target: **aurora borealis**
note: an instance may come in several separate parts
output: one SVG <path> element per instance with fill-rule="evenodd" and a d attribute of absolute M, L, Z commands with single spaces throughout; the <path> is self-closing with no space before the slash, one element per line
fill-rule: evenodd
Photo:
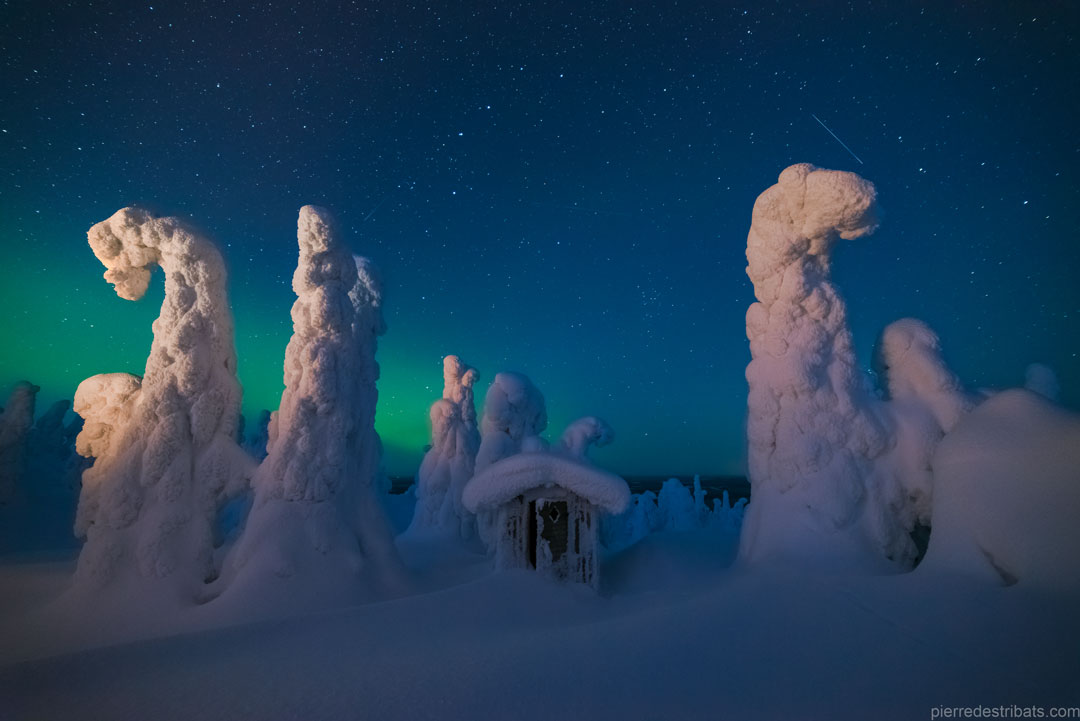
<path fill-rule="evenodd" d="M 856 171 L 876 184 L 885 215 L 876 235 L 838 247 L 834 278 L 847 299 L 859 354 L 867 366 L 876 333 L 896 317 L 918 316 L 938 331 L 951 366 L 971 387 L 1020 385 L 1028 362 L 1043 361 L 1058 371 L 1066 405 L 1080 403 L 1080 250 L 1075 237 L 1080 184 L 1075 126 L 1080 68 L 1074 3 L 837 3 L 671 4 L 632 8 L 623 3 L 507 4 L 479 7 L 368 3 L 310 9 L 214 2 L 75 4 L 12 2 L 0 7 L 0 308 L 0 393 L 24 377 L 42 386 L 39 409 L 97 372 L 141 372 L 162 293 L 159 279 L 138 304 L 117 299 L 85 242 L 86 229 L 128 204 L 186 217 L 220 243 L 228 263 L 246 414 L 277 406 L 288 334 L 297 209 L 310 202 L 332 209 L 355 252 L 373 258 L 384 274 L 389 333 L 380 340 L 381 383 L 377 422 L 393 475 L 411 475 L 427 438 L 427 407 L 441 393 L 441 356 L 454 352 L 481 372 L 480 393 L 499 369 L 527 373 L 547 397 L 551 436 L 577 416 L 594 412 L 613 424 L 617 442 L 596 457 L 624 474 L 742 473 L 746 395 L 744 312 L 753 299 L 743 256 L 753 199 L 794 161 Z M 863 160 L 861 165 L 815 121 L 815 115 Z"/>

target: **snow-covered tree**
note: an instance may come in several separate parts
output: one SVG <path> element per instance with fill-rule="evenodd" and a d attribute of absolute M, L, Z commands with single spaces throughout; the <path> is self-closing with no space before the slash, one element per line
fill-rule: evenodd
<path fill-rule="evenodd" d="M 955 426 L 961 416 L 973 406 L 975 401 L 964 389 L 960 380 L 946 365 L 941 352 L 940 340 L 935 332 L 922 321 L 912 318 L 904 318 L 892 323 L 885 328 L 876 344 L 873 364 L 887 398 L 892 401 L 917 401 L 928 409 L 943 432 L 947 432 Z"/>
<path fill-rule="evenodd" d="M 76 586 L 101 587 L 125 578 L 155 586 L 182 603 L 197 598 L 205 581 L 215 576 L 212 554 L 213 519 L 222 502 L 243 488 L 253 466 L 235 441 L 241 391 L 237 378 L 232 317 L 226 294 L 226 273 L 223 259 L 214 244 L 173 218 L 155 218 L 140 209 L 126 208 L 90 228 L 87 239 L 95 255 L 106 268 L 105 276 L 122 299 L 137 300 L 145 294 L 154 268 L 160 266 L 165 274 L 165 296 L 159 317 L 153 323 L 154 335 L 143 378 L 123 373 L 94 376 L 79 385 L 73 409 L 87 421 L 77 440 L 77 451 L 96 460 L 84 475 L 75 531 L 87 539 L 77 563 Z"/>
<path fill-rule="evenodd" d="M 477 427 L 473 388 L 478 376 L 476 370 L 463 363 L 457 356 L 447 355 L 443 364 L 444 386 L 442 397 L 433 404 L 430 411 L 432 431 L 432 446 L 425 455 L 417 474 L 416 503 L 411 529 L 430 528 L 450 529 L 469 539 L 475 531 L 475 516 L 462 506 L 461 495 L 465 485 L 473 474 L 476 456 L 480 443 L 480 435 Z"/>
<path fill-rule="evenodd" d="M 374 427 L 377 392 L 376 336 L 385 330 L 381 314 L 381 289 L 368 261 L 354 259 L 339 237 L 326 211 L 309 205 L 301 209 L 298 222 L 299 262 L 292 281 L 297 298 L 292 308 L 293 333 L 286 350 L 284 368 L 285 391 L 269 426 L 268 454 L 253 478 L 255 501 L 244 530 L 226 565 L 227 593 L 246 588 L 248 594 L 275 593 L 284 582 L 293 581 L 289 595 L 341 599 L 371 590 L 360 577 L 363 571 L 370 582 L 395 581 L 399 563 L 389 527 L 377 499 L 376 488 L 381 449 Z"/>
<path fill-rule="evenodd" d="M 85 460 L 76 454 L 74 449 L 75 439 L 81 427 L 80 418 L 65 424 L 66 417 L 72 403 L 67 400 L 61 400 L 53 403 L 36 421 L 27 438 L 27 476 L 32 487 L 27 489 L 36 499 L 60 499 L 71 502 L 78 486 L 78 478 L 84 468 Z"/>
<path fill-rule="evenodd" d="M 1060 394 L 1060 384 L 1056 372 L 1048 365 L 1041 363 L 1032 363 L 1025 369 L 1025 388 L 1041 395 L 1050 401 L 1057 402 Z"/>
<path fill-rule="evenodd" d="M 244 440 L 244 449 L 258 461 L 263 460 L 267 454 L 267 448 L 269 437 L 269 428 L 272 412 L 264 408 L 259 414 L 254 432 Z"/>
<path fill-rule="evenodd" d="M 601 447 L 612 443 L 614 439 L 614 433 L 611 427 L 603 420 L 594 416 L 586 416 L 575 421 L 568 425 L 561 435 L 558 447 L 559 452 L 581 460 L 587 460 L 589 448 L 593 446 Z"/>
<path fill-rule="evenodd" d="M 474 468 L 478 472 L 497 461 L 525 450 L 542 450 L 548 445 L 538 436 L 548 426 L 544 397 L 527 376 L 513 372 L 501 372 L 496 375 L 485 397 L 484 415 L 481 424 L 481 441 Z"/>
<path fill-rule="evenodd" d="M 754 501 L 748 506 L 740 550 L 742 559 L 754 560 L 776 555 L 873 560 L 892 553 L 865 514 L 870 461 L 884 451 L 889 441 L 881 424 L 868 408 L 871 398 L 867 384 L 856 363 L 844 302 L 830 279 L 830 251 L 838 239 L 857 239 L 877 229 L 876 194 L 873 185 L 853 173 L 818 169 L 808 163 L 785 168 L 776 184 L 760 195 L 755 204 L 747 244 L 748 273 L 758 302 L 751 305 L 746 316 L 752 359 L 746 371 L 749 388 L 748 409 L 749 471 Z"/>
<path fill-rule="evenodd" d="M 27 435 L 34 421 L 35 399 L 40 387 L 23 380 L 15 385 L 0 415 L 0 503 L 6 503 L 13 498 L 24 468 Z"/>
<path fill-rule="evenodd" d="M 933 474 L 930 462 L 940 441 L 975 404 L 976 399 L 965 391 L 959 379 L 947 366 L 943 358 L 938 337 L 924 322 L 906 317 L 892 323 L 884 329 L 876 344 L 873 364 L 886 402 L 871 404 L 887 431 L 888 447 L 874 460 L 867 484 L 871 500 L 868 511 L 877 536 L 894 559 L 906 564 L 915 559 L 917 550 L 909 535 L 917 524 L 932 525 Z"/>

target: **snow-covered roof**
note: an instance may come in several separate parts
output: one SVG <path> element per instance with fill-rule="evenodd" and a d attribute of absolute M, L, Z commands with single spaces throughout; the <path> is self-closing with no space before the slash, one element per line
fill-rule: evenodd
<path fill-rule="evenodd" d="M 623 479 L 596 467 L 557 454 L 546 452 L 527 452 L 513 455 L 489 466 L 472 478 L 464 488 L 462 500 L 466 508 L 472 512 L 495 507 L 531 489 L 556 486 L 577 494 L 606 511 L 615 514 L 623 512 L 629 506 L 630 490 Z"/>

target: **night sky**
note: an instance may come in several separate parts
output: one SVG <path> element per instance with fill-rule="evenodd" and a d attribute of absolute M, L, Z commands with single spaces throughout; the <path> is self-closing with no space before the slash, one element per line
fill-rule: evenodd
<path fill-rule="evenodd" d="M 530 376 L 547 398 L 551 438 L 580 414 L 600 414 L 616 428 L 616 443 L 596 454 L 599 462 L 623 474 L 743 473 L 747 365 L 744 314 L 754 295 L 745 274 L 745 243 L 754 198 L 794 161 L 856 171 L 876 184 L 885 216 L 877 235 L 837 246 L 834 278 L 847 300 L 861 362 L 868 366 L 875 336 L 890 320 L 915 315 L 936 328 L 951 366 L 971 387 L 1021 385 L 1026 364 L 1041 360 L 1058 370 L 1067 406 L 1080 405 L 1080 297 L 1078 89 L 1080 13 L 1075 2 L 777 3 L 357 3 L 300 8 L 286 3 L 66 3 L 0 1 L 0 394 L 23 377 L 43 386 L 38 406 L 73 394 L 79 380 L 104 371 L 142 372 L 163 290 L 159 279 L 141 303 L 118 299 L 86 243 L 86 229 L 128 204 L 188 218 L 220 244 L 228 262 L 245 413 L 277 407 L 289 335 L 297 210 L 310 202 L 333 210 L 354 252 L 373 258 L 385 275 L 388 333 L 379 344 L 382 375 L 377 418 L 391 474 L 411 475 L 428 438 L 427 408 L 441 393 L 441 357 L 454 352 L 479 370 L 478 402 L 495 372 L 514 369 Z M 863 161 L 862 165 L 814 119 L 815 114 Z"/>

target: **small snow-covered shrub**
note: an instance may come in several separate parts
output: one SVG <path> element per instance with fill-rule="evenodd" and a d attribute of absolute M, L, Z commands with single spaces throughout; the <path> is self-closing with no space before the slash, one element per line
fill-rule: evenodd
<path fill-rule="evenodd" d="M 605 547 L 613 551 L 629 547 L 652 533 L 688 531 L 710 528 L 720 529 L 730 533 L 739 533 L 747 500 L 741 498 L 732 505 L 728 491 L 724 491 L 720 499 L 715 499 L 710 507 L 699 477 L 695 476 L 692 491 L 676 478 L 669 479 L 662 485 L 659 495 L 650 491 L 632 495 L 629 508 L 623 514 L 603 516 L 601 520 L 601 540 Z"/>

